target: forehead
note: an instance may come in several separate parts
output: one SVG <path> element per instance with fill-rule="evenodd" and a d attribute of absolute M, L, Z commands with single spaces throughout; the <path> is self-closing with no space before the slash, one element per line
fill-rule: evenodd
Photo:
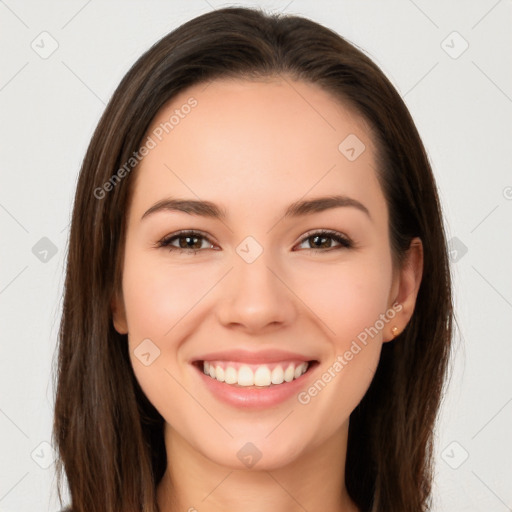
<path fill-rule="evenodd" d="M 316 85 L 284 78 L 256 80 L 226 79 L 196 85 L 183 91 L 164 106 L 154 119 L 144 138 L 151 137 L 155 144 L 137 168 L 134 202 L 146 202 L 170 195 L 200 198 L 240 207 L 275 208 L 277 197 L 287 204 L 307 195 L 340 194 L 355 196 L 357 200 L 375 203 L 380 188 L 376 178 L 374 148 L 369 129 L 363 118 L 352 109 Z"/>

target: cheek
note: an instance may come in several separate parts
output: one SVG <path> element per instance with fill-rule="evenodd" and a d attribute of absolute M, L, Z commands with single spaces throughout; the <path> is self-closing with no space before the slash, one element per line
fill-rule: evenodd
<path fill-rule="evenodd" d="M 125 261 L 123 284 L 126 312 L 130 334 L 140 336 L 162 338 L 183 318 L 193 313 L 193 308 L 198 302 L 210 286 L 206 280 L 204 273 L 200 273 L 194 265 L 175 266 L 148 260 L 144 261 L 135 255 Z"/>
<path fill-rule="evenodd" d="M 171 392 L 180 395 L 180 389 L 170 375 L 178 376 L 180 349 L 181 343 L 191 331 L 195 308 L 200 302 L 201 298 L 211 286 L 205 275 L 198 272 L 190 264 L 187 268 L 169 265 L 165 260 L 159 261 L 152 260 L 134 250 L 126 255 L 123 273 L 123 291 L 128 327 L 128 337 L 130 356 L 135 374 L 142 388 L 157 408 L 165 403 L 158 403 Z"/>
<path fill-rule="evenodd" d="M 179 384 L 183 379 L 180 366 L 180 347 L 182 342 L 192 330 L 194 319 L 194 308 L 211 286 L 205 275 L 193 269 L 194 265 L 171 266 L 164 260 L 158 262 L 134 251 L 126 255 L 123 276 L 123 291 L 128 327 L 128 335 L 130 358 L 134 373 L 143 391 L 157 409 L 164 414 L 169 409 L 169 396 L 173 397 L 173 407 L 181 410 L 186 408 L 190 398 Z"/>
<path fill-rule="evenodd" d="M 386 318 L 388 296 L 391 283 L 391 265 L 387 270 L 385 262 L 381 260 L 380 264 L 349 265 L 327 273 L 317 272 L 310 284 L 316 283 L 316 287 L 310 285 L 307 304 L 320 320 L 316 324 L 321 326 L 325 336 L 323 344 L 324 350 L 323 371 L 309 387 L 302 390 L 297 398 L 307 418 L 307 413 L 322 418 L 324 432 L 333 433 L 339 428 L 340 422 L 345 421 L 360 402 L 370 385 L 379 362 L 382 345 L 382 331 L 386 324 L 381 318 Z"/>
<path fill-rule="evenodd" d="M 294 275 L 295 288 L 299 297 L 304 298 L 305 303 L 315 316 L 322 321 L 327 335 L 341 348 L 366 328 L 372 327 L 379 318 L 386 310 L 391 283 L 391 261 L 385 258 L 364 258 L 360 258 L 334 265 L 318 263 L 314 267 L 310 265 L 298 267 Z"/>
<path fill-rule="evenodd" d="M 313 400 L 320 409 L 328 404 L 336 411 L 335 418 L 346 418 L 360 401 L 370 384 L 378 364 L 381 351 L 383 330 L 394 315 L 394 311 L 387 312 L 388 299 L 392 280 L 392 268 L 391 259 L 376 253 L 351 260 L 335 266 L 318 264 L 314 272 L 306 272 L 306 268 L 298 269 L 296 276 L 296 284 L 301 287 L 298 296 L 307 297 L 306 303 L 314 315 L 325 336 L 324 351 L 324 371 L 315 389 L 305 390 L 304 401 Z M 317 394 L 321 394 L 323 398 L 316 401 Z M 336 421 L 333 421 L 332 428 L 336 427 Z M 307 279 L 300 276 L 309 275 Z"/>

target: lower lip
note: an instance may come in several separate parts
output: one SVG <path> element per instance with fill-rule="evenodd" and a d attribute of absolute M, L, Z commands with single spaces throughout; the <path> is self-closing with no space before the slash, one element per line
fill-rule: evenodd
<path fill-rule="evenodd" d="M 228 404 L 240 408 L 268 408 L 279 404 L 297 395 L 300 391 L 304 389 L 310 376 L 314 371 L 318 363 L 310 363 L 308 370 L 298 378 L 290 382 L 284 382 L 278 385 L 272 385 L 268 387 L 239 387 L 221 382 L 207 375 L 196 365 L 192 365 L 198 373 L 203 382 L 215 397 Z"/>

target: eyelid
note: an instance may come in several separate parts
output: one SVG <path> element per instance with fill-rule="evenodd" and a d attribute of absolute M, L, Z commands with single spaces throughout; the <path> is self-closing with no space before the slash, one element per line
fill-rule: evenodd
<path fill-rule="evenodd" d="M 335 230 L 323 228 L 317 228 L 308 231 L 302 235 L 298 243 L 295 244 L 294 247 L 303 243 L 309 238 L 315 235 L 320 236 L 326 236 L 331 238 L 338 242 L 341 246 L 322 249 L 309 248 L 304 250 L 316 252 L 327 252 L 334 249 L 341 248 L 353 248 L 355 244 L 348 236 L 341 232 Z M 197 253 L 206 249 L 190 249 L 171 246 L 170 242 L 181 236 L 196 236 L 208 241 L 212 245 L 216 244 L 214 243 L 209 235 L 202 231 L 197 229 L 183 229 L 165 236 L 156 243 L 154 247 L 161 248 L 166 248 L 171 251 L 181 251 Z"/>
<path fill-rule="evenodd" d="M 312 236 L 326 236 L 331 238 L 339 242 L 342 248 L 353 248 L 355 244 L 350 237 L 341 232 L 335 230 L 323 228 L 318 228 L 309 231 L 302 235 L 298 245 L 302 243 Z M 338 248 L 336 247 L 333 247 L 325 249 L 305 249 L 310 251 L 319 252 L 327 252 L 330 250 Z"/>
<path fill-rule="evenodd" d="M 154 246 L 158 248 L 166 248 L 170 247 L 177 250 L 193 251 L 197 252 L 204 249 L 195 250 L 193 249 L 184 249 L 168 245 L 171 241 L 182 236 L 197 236 L 202 238 L 206 240 L 213 245 L 214 243 L 211 238 L 208 234 L 200 230 L 196 229 L 183 229 L 165 236 L 155 243 Z"/>

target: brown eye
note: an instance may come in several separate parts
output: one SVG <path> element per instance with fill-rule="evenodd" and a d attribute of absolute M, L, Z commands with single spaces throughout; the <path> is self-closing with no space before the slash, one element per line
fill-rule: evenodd
<path fill-rule="evenodd" d="M 314 250 L 348 248 L 352 247 L 351 241 L 346 237 L 340 233 L 333 231 L 319 231 L 312 233 L 308 233 L 306 237 L 301 242 L 302 245 L 305 241 L 310 244 L 309 248 L 306 247 L 307 250 Z M 339 247 L 333 246 L 333 240 L 339 244 Z"/>
<path fill-rule="evenodd" d="M 209 244 L 210 247 L 202 247 L 203 242 L 209 239 L 202 234 L 196 231 L 183 231 L 178 233 L 168 236 L 161 240 L 157 245 L 159 247 L 164 247 L 171 251 L 188 252 L 195 253 L 203 249 L 211 248 L 212 244 Z M 179 242 L 177 246 L 173 243 L 176 241 Z"/>
<path fill-rule="evenodd" d="M 207 241 L 210 242 L 209 238 L 197 231 L 183 231 L 168 236 L 158 242 L 157 247 L 164 247 L 171 251 L 187 252 L 194 254 L 202 250 L 213 248 L 213 244 L 209 243 L 207 247 L 202 247 L 203 242 Z M 307 243 L 311 246 L 304 249 L 322 252 L 344 248 L 352 248 L 352 241 L 340 233 L 335 231 L 324 231 L 326 230 L 309 233 L 302 239 L 301 244 Z M 336 242 L 338 246 L 334 245 Z"/>

